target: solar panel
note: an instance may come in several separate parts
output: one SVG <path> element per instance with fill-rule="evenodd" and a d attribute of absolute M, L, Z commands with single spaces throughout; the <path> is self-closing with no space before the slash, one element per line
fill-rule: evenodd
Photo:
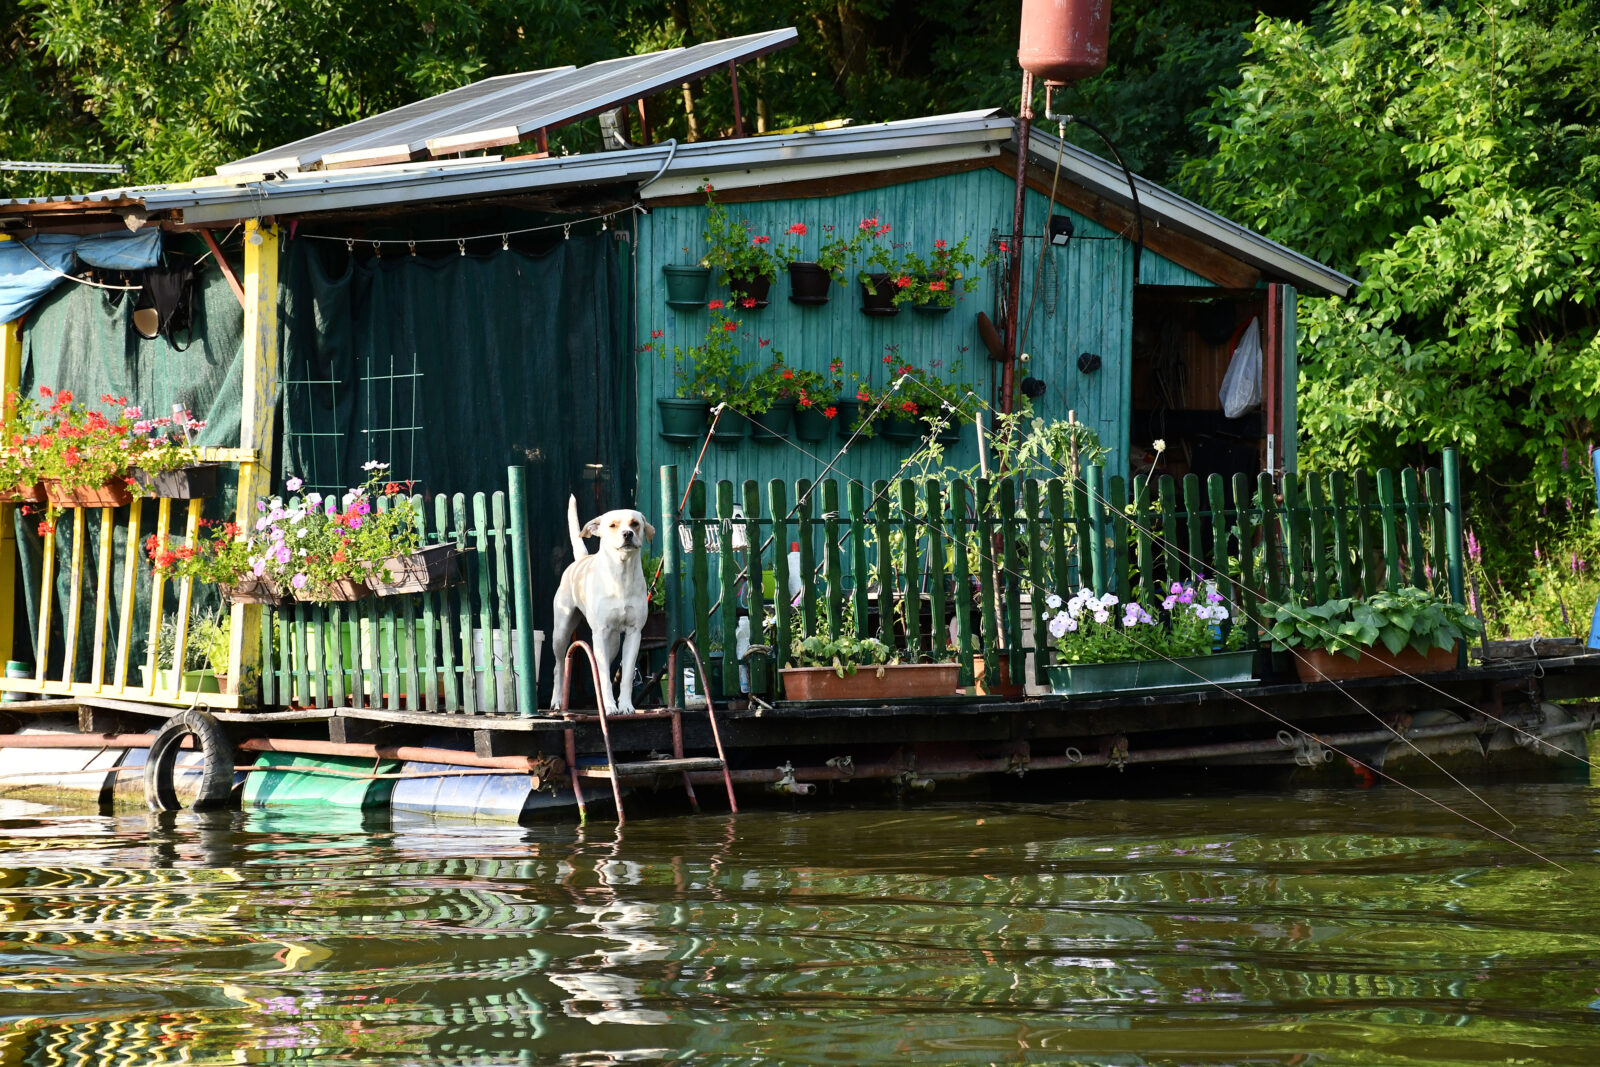
<path fill-rule="evenodd" d="M 570 66 L 494 77 L 218 167 L 219 175 L 402 162 L 426 154 L 439 155 L 517 142 L 536 131 L 566 125 L 726 66 L 762 56 L 797 42 L 798 33 L 790 28 L 599 62 L 578 69 Z"/>

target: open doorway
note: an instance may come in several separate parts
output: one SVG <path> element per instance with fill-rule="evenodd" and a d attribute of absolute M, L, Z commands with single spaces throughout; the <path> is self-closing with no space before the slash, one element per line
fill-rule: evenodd
<path fill-rule="evenodd" d="M 1266 468 L 1267 422 L 1261 403 L 1228 418 L 1220 393 L 1230 365 L 1254 322 L 1262 349 L 1260 382 L 1263 397 L 1270 391 L 1266 293 L 1261 290 L 1228 290 L 1166 286 L 1139 286 L 1135 291 L 1133 315 L 1130 474 L 1142 478 L 1154 463 L 1156 475 L 1222 475 L 1231 492 L 1232 475 L 1242 473 L 1253 477 Z M 1158 455 L 1152 442 L 1162 439 L 1167 447 Z M 1248 344 L 1240 359 L 1248 358 Z"/>

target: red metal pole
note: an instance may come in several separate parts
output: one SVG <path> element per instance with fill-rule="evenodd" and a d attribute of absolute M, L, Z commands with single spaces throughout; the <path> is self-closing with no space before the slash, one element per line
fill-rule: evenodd
<path fill-rule="evenodd" d="M 1019 116 L 1013 223 L 1009 246 L 1011 260 L 1008 281 L 1006 339 L 1001 384 L 1000 409 L 1003 414 L 1012 411 L 1016 359 L 1018 355 L 1022 272 L 1022 238 L 1025 222 L 1026 173 L 1032 114 L 1033 75 L 1025 70 L 1023 74 Z"/>

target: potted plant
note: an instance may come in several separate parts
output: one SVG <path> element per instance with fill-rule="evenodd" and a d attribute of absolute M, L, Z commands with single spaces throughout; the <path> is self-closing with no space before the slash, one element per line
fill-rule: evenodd
<path fill-rule="evenodd" d="M 818 443 L 826 439 L 831 432 L 840 412 L 836 399 L 842 384 L 842 360 L 830 360 L 828 376 L 817 375 L 817 385 L 802 384 L 797 393 L 794 421 L 795 438 L 810 443 Z"/>
<path fill-rule="evenodd" d="M 893 316 L 899 312 L 894 299 L 897 290 L 898 265 L 890 247 L 876 245 L 865 266 L 857 275 L 861 290 L 861 312 L 874 317 Z M 858 229 L 857 238 L 862 244 L 888 234 L 891 227 L 887 224 L 880 224 L 877 217 L 862 219 Z"/>
<path fill-rule="evenodd" d="M 824 237 L 819 246 L 815 260 L 806 260 L 800 242 L 780 246 L 776 253 L 780 262 L 786 264 L 791 284 L 790 301 L 803 306 L 818 306 L 828 302 L 832 282 L 845 282 L 846 267 L 867 235 L 861 230 L 849 238 L 838 236 L 833 225 L 823 226 Z M 805 237 L 809 230 L 804 223 L 794 223 L 785 231 L 790 236 Z"/>
<path fill-rule="evenodd" d="M 901 663 L 895 651 L 877 639 L 856 637 L 853 625 L 847 622 L 844 633 L 837 637 L 795 635 L 787 665 L 779 670 L 787 700 L 799 701 L 884 701 L 960 695 L 958 663 Z"/>
<path fill-rule="evenodd" d="M 51 514 L 48 520 L 53 526 L 54 510 L 60 507 L 117 507 L 129 504 L 134 491 L 143 491 L 127 474 L 130 455 L 139 451 L 133 431 L 136 407 L 111 418 L 76 401 L 72 391 L 39 387 L 40 395 L 51 402 L 49 408 L 28 413 L 37 419 L 22 441 L 39 482 L 43 483 Z M 102 401 L 118 400 L 107 394 Z"/>
<path fill-rule="evenodd" d="M 1244 630 L 1232 626 L 1224 637 L 1219 628 L 1231 615 L 1213 585 L 1173 582 L 1159 604 L 1147 607 L 1135 601 L 1121 602 L 1115 594 L 1097 595 L 1085 587 L 1065 601 L 1053 592 L 1044 598 L 1055 661 L 1046 668 L 1053 691 L 1066 696 L 1126 691 L 1167 691 L 1253 684 L 1253 650 L 1243 649 Z"/>
<path fill-rule="evenodd" d="M 141 665 L 141 681 L 147 690 L 213 693 L 221 692 L 219 682 L 208 655 L 209 638 L 200 635 L 201 622 L 196 622 L 185 640 L 183 661 L 180 669 L 176 674 L 172 665 L 177 652 L 178 622 L 177 617 L 169 616 L 162 620 L 157 637 L 154 680 L 149 675 L 148 665 Z"/>
<path fill-rule="evenodd" d="M 708 183 L 705 187 L 708 213 L 704 238 L 709 248 L 702 262 L 718 270 L 729 286 L 735 306 L 748 311 L 767 307 L 769 289 L 780 265 L 769 236 L 752 233 L 744 220 L 735 220 L 715 201 L 712 187 Z"/>
<path fill-rule="evenodd" d="M 1363 599 L 1342 598 L 1307 607 L 1288 603 L 1267 606 L 1273 650 L 1293 649 L 1297 674 L 1304 682 L 1333 681 L 1451 671 L 1457 666 L 1457 643 L 1481 634 L 1482 626 L 1466 607 L 1422 589 L 1407 587 L 1394 591 L 1381 591 Z"/>
<path fill-rule="evenodd" d="M 661 357 L 672 361 L 676 396 L 656 399 L 664 438 L 683 443 L 697 442 L 705 434 L 711 407 L 725 403 L 730 409 L 717 420 L 713 440 L 721 447 L 735 447 L 746 437 L 747 421 L 743 416 L 757 416 L 767 411 L 775 397 L 765 376 L 754 372 L 754 365 L 744 359 L 741 342 L 740 323 L 725 316 L 723 301 L 711 301 L 709 306 L 713 313 L 703 344 L 690 347 L 674 346 L 669 350 L 662 344 Z M 767 347 L 771 342 L 757 337 L 759 347 Z M 648 351 L 655 343 L 654 339 L 643 347 Z"/>
<path fill-rule="evenodd" d="M 819 372 L 795 369 L 783 361 L 782 353 L 774 351 L 775 360 L 763 374 L 763 388 L 767 395 L 767 411 L 752 416 L 753 421 L 752 438 L 759 443 L 776 443 L 787 434 L 794 419 L 802 397 L 809 398 L 822 395 L 828 379 Z"/>
<path fill-rule="evenodd" d="M 204 422 L 194 419 L 186 409 L 173 416 L 150 419 L 141 418 L 133 424 L 134 433 L 141 435 L 136 445 L 137 455 L 131 457 L 128 473 L 146 494 L 159 498 L 176 499 L 205 499 L 217 494 L 218 464 L 201 462 L 199 449 L 193 444 L 193 434 L 205 426 Z M 137 412 L 138 408 L 126 408 L 125 414 Z"/>
<path fill-rule="evenodd" d="M 907 251 L 897 264 L 895 303 L 909 304 L 917 311 L 929 314 L 946 313 L 953 307 L 959 294 L 969 291 L 977 285 L 974 268 L 988 265 L 993 257 L 986 257 L 981 262 L 966 249 L 968 238 L 964 237 L 953 246 L 943 239 L 935 241 L 933 248 L 926 256 L 913 251 Z"/>

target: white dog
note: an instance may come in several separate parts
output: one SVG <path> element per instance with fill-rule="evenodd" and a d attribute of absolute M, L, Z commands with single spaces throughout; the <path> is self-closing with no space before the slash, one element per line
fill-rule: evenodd
<path fill-rule="evenodd" d="M 607 713 L 633 713 L 632 682 L 643 627 L 648 611 L 648 591 L 640 559 L 643 538 L 653 539 L 656 529 L 636 510 L 612 510 L 593 519 L 580 530 L 575 496 L 569 498 L 568 523 L 575 559 L 565 570 L 554 598 L 553 653 L 555 684 L 550 710 L 561 711 L 563 664 L 581 612 L 592 632 L 592 646 L 602 682 L 601 700 Z M 616 698 L 611 691 L 612 665 L 620 665 L 621 677 Z M 590 556 L 583 538 L 600 537 L 599 553 Z"/>

